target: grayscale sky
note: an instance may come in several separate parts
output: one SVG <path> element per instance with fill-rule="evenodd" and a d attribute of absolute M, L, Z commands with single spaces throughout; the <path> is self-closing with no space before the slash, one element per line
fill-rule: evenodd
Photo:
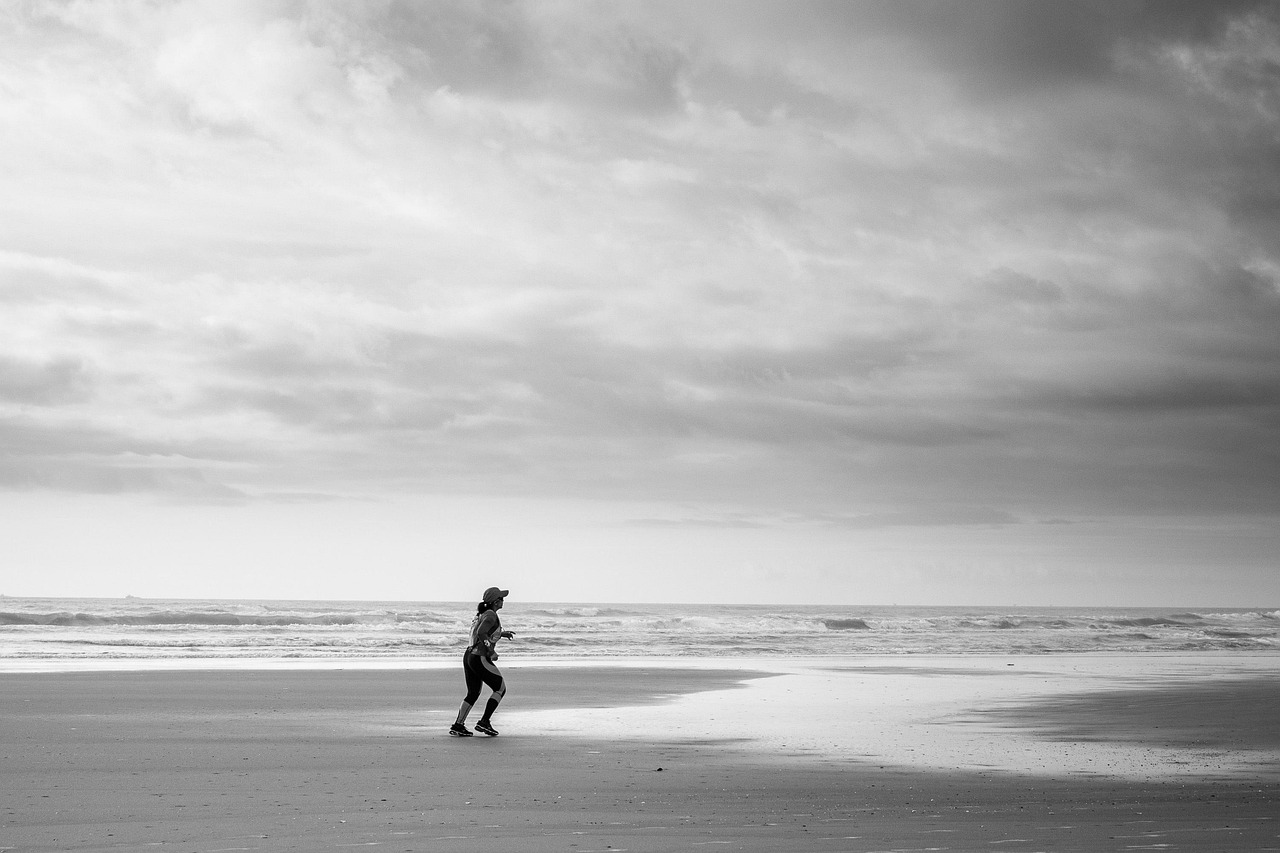
<path fill-rule="evenodd" d="M 469 600 L 495 582 L 521 600 L 1280 606 L 1280 4 L 1273 2 L 525 2 L 94 2 L 6 2 L 0 21 L 0 594 Z"/>

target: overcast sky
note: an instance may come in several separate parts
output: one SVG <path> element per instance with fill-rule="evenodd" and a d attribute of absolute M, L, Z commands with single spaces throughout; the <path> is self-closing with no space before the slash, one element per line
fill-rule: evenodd
<path fill-rule="evenodd" d="M 528 2 L 93 2 L 0 5 L 0 594 L 471 599 L 495 582 L 525 600 L 1280 606 L 1280 3 L 1212 2 Z"/>

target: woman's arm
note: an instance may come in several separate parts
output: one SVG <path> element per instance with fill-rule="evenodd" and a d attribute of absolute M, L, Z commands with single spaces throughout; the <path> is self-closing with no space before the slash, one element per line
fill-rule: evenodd
<path fill-rule="evenodd" d="M 510 639 L 515 637 L 514 632 L 500 629 L 500 621 L 494 613 L 494 623 L 496 623 L 489 631 L 488 638 L 492 652 L 491 657 L 496 659 L 498 656 L 496 649 L 497 644 L 500 639 Z"/>
<path fill-rule="evenodd" d="M 492 611 L 487 611 L 480 616 L 474 628 L 473 646 L 483 657 L 490 658 L 496 655 L 495 646 L 500 623 L 496 613 Z"/>

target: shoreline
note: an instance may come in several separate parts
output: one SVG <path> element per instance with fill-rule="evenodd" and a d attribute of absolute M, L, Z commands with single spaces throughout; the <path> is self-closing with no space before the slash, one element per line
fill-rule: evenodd
<path fill-rule="evenodd" d="M 453 668 L 32 673 L 0 675 L 1 844 L 26 851 L 102 851 L 173 845 L 176 849 L 281 851 L 363 846 L 388 850 L 686 850 L 709 842 L 749 851 L 794 849 L 844 851 L 903 849 L 1101 850 L 1143 845 L 1172 849 L 1254 850 L 1276 842 L 1280 782 L 1236 765 L 1201 776 L 954 765 L 944 749 L 922 764 L 900 764 L 829 748 L 840 739 L 862 752 L 869 719 L 908 734 L 909 750 L 942 749 L 934 733 L 987 732 L 1008 743 L 1054 743 L 1041 733 L 987 720 L 933 716 L 936 707 L 961 707 L 990 687 L 1009 697 L 1011 685 L 1044 685 L 1014 692 L 1023 699 L 1057 695 L 1047 687 L 1074 686 L 1076 722 L 1092 719 L 1089 699 L 1114 695 L 1108 688 L 1128 679 L 1118 660 L 1109 672 L 994 672 L 992 658 L 903 663 L 843 661 L 844 669 L 798 666 L 783 674 L 736 668 L 733 661 L 699 662 L 699 666 L 539 666 L 530 660 L 509 668 L 511 691 L 495 718 L 502 737 L 455 739 L 444 734 L 460 699 L 462 677 Z M 788 695 L 811 712 L 826 703 L 831 727 L 811 727 L 826 749 L 773 741 L 770 727 L 789 713 Z M 857 707 L 801 687 L 833 676 L 862 695 Z M 1205 662 L 1182 660 L 1166 690 L 1204 682 Z M 1055 720 L 1032 704 L 1019 710 L 1018 726 Z M 1127 673 L 1151 684 L 1161 677 L 1148 666 Z M 979 689 L 957 697 L 942 690 L 967 687 Z M 1113 751 L 1118 743 L 1103 740 L 1092 747 Z M 1237 685 L 1257 685 L 1243 670 Z"/>
<path fill-rule="evenodd" d="M 500 661 L 503 669 L 526 667 L 608 667 L 743 668 L 767 670 L 788 670 L 796 666 L 846 665 L 852 663 L 892 661 L 904 667 L 925 667 L 936 661 L 1011 659 L 1017 661 L 1054 660 L 1098 661 L 1167 660 L 1202 663 L 1206 666 L 1235 662 L 1234 670 L 1242 666 L 1280 669 L 1280 648 L 1266 649 L 1153 650 L 1138 652 L 1119 650 L 1067 651 L 1036 651 L 1014 650 L 913 652 L 894 651 L 804 655 L 762 654 L 659 655 L 599 654 L 579 656 L 522 654 L 516 650 L 505 652 Z M 456 668 L 462 648 L 447 656 L 262 656 L 180 656 L 85 658 L 59 657 L 0 657 L 0 675 L 32 673 L 219 670 L 411 670 Z"/>
<path fill-rule="evenodd" d="M 512 711 L 523 727 L 537 734 L 576 737 L 586 732 L 616 740 L 645 739 L 658 732 L 695 742 L 719 737 L 773 760 L 861 764 L 923 770 L 951 769 L 1054 777 L 1068 775 L 1138 779 L 1280 778 L 1280 716 L 1270 712 L 1280 705 L 1280 658 L 1271 655 L 1237 658 L 1208 654 L 1168 656 L 1090 655 L 1033 656 L 977 655 L 754 661 L 747 672 L 763 673 L 732 694 L 698 692 L 682 695 L 661 706 Z M 1141 732 L 1145 719 L 1166 726 L 1157 732 Z M 1205 734 L 1214 727 L 1227 727 L 1214 743 Z M 1111 698 L 1128 696 L 1118 709 Z"/>
<path fill-rule="evenodd" d="M 769 760 L 863 763 L 885 768 L 996 771 L 1045 776 L 1084 775 L 1137 779 L 1280 778 L 1280 689 L 1280 656 L 1260 653 L 1197 652 L 1180 654 L 964 655 L 821 657 L 501 659 L 512 692 L 502 714 L 528 736 L 644 741 L 661 735 L 676 742 L 722 741 Z M 457 661 L 433 658 L 410 661 L 378 659 L 168 659 L 118 669 L 120 663 L 8 670 L 0 663 L 0 685 L 22 677 L 119 679 L 139 675 L 238 679 L 263 676 L 328 681 L 347 673 L 347 682 L 426 679 L 446 686 L 457 679 Z M 646 697 L 642 687 L 664 681 L 681 686 Z M 547 690 L 563 690 L 565 700 L 549 703 Z M 597 682 L 609 688 L 588 693 L 583 686 Z M 413 702 L 405 700 L 399 713 L 411 715 Z"/>

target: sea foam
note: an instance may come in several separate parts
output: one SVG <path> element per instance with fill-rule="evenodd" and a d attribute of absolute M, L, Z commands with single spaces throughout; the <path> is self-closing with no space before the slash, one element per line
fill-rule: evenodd
<path fill-rule="evenodd" d="M 794 657 L 905 654 L 1047 654 L 1101 651 L 1139 654 L 1176 651 L 1278 651 L 1280 612 L 1274 609 L 1032 608 L 935 607 L 525 603 L 513 600 L 501 617 L 518 638 L 505 643 L 504 657 Z M 459 654 L 467 640 L 474 605 L 448 602 L 176 601 L 137 599 L 46 599 L 0 598 L 0 660 L 263 659 L 331 660 L 448 658 Z"/>

